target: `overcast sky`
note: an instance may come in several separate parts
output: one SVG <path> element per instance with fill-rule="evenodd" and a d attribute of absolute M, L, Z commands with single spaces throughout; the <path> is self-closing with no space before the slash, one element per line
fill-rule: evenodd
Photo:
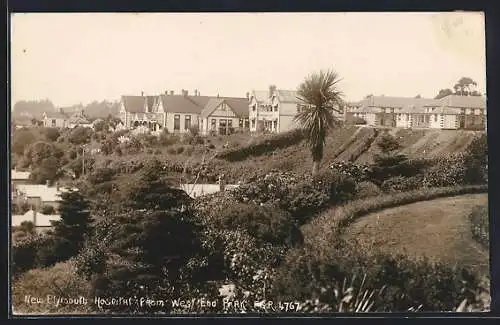
<path fill-rule="evenodd" d="M 472 77 L 478 84 L 479 91 L 484 92 L 486 80 L 484 19 L 482 13 L 320 13 L 316 14 L 282 13 L 133 14 L 30 13 L 13 15 L 11 29 L 11 63 L 12 101 L 49 98 L 57 107 L 106 99 L 118 100 L 121 95 L 156 94 L 168 89 L 179 93 L 181 89 L 199 90 L 202 95 L 243 96 L 252 89 L 267 90 L 271 83 L 282 89 L 295 89 L 310 72 L 328 68 L 336 70 L 342 78 L 341 87 L 347 100 L 358 100 L 368 94 L 392 96 L 413 96 L 434 97 L 441 88 L 450 88 L 462 76 Z"/>

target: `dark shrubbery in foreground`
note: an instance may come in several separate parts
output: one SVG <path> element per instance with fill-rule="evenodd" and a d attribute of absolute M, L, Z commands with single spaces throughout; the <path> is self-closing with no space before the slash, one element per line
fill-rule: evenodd
<path fill-rule="evenodd" d="M 362 251 L 356 243 L 348 243 L 337 241 L 331 243 L 327 251 L 319 251 L 313 246 L 308 246 L 289 252 L 285 264 L 280 267 L 273 284 L 274 290 L 273 295 L 276 299 L 285 301 L 289 299 L 303 301 L 310 299 L 329 305 L 323 311 L 339 311 L 334 308 L 336 300 L 335 284 L 353 276 L 366 277 L 363 286 L 378 292 L 373 298 L 373 307 L 371 311 L 404 312 L 412 308 L 418 308 L 422 311 L 453 311 L 465 298 L 470 302 L 475 302 L 481 291 L 481 280 L 466 269 L 453 268 L 443 264 L 433 263 L 425 259 L 416 261 L 404 256 L 392 256 L 374 252 Z"/>
<path fill-rule="evenodd" d="M 487 249 L 489 249 L 489 220 L 488 205 L 478 206 L 474 208 L 469 216 L 469 219 L 471 223 L 471 229 L 473 238 L 477 241 Z"/>

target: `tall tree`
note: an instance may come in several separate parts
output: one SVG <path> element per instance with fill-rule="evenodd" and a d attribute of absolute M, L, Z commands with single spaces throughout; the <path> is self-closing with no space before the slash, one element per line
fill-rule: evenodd
<path fill-rule="evenodd" d="M 468 77 L 463 77 L 454 85 L 455 93 L 458 95 L 467 96 L 472 95 L 476 95 L 478 92 L 474 89 L 477 85 L 477 83 L 472 79 Z"/>
<path fill-rule="evenodd" d="M 338 87 L 339 77 L 337 73 L 331 70 L 323 71 L 317 72 L 310 75 L 299 85 L 297 94 L 299 99 L 304 103 L 305 108 L 295 116 L 295 120 L 302 128 L 306 133 L 313 161 L 312 172 L 313 175 L 317 174 L 319 166 L 324 154 L 324 147 L 326 135 L 337 123 L 333 113 L 334 110 L 339 112 L 343 104 L 342 93 Z"/>
<path fill-rule="evenodd" d="M 56 243 L 56 248 L 55 252 L 58 260 L 64 260 L 73 257 L 82 249 L 86 237 L 90 234 L 92 218 L 90 214 L 89 203 L 83 195 L 83 194 L 78 191 L 69 190 L 61 195 L 62 201 L 59 208 L 61 219 L 58 221 L 53 222 L 54 228 L 54 236 Z"/>
<path fill-rule="evenodd" d="M 448 89 L 441 89 L 437 95 L 436 95 L 434 99 L 440 99 L 453 94 L 453 91 L 451 89 L 447 88 Z"/>

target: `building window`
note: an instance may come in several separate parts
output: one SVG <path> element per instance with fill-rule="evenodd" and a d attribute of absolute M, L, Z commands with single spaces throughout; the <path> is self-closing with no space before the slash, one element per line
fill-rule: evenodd
<path fill-rule="evenodd" d="M 211 119 L 211 129 L 214 130 L 216 129 L 216 119 Z"/>
<path fill-rule="evenodd" d="M 277 103 L 274 107 L 274 111 L 278 111 L 278 106 Z"/>
<path fill-rule="evenodd" d="M 185 130 L 186 130 L 190 129 L 191 125 L 191 115 L 186 115 L 185 118 Z"/>
<path fill-rule="evenodd" d="M 277 120 L 274 120 L 273 122 L 273 126 L 274 130 L 277 130 Z"/>
<path fill-rule="evenodd" d="M 249 128 L 249 119 L 245 119 L 244 122 L 244 124 L 245 128 Z"/>
<path fill-rule="evenodd" d="M 254 128 L 255 128 L 255 119 L 252 119 L 251 123 L 251 127 Z"/>
<path fill-rule="evenodd" d="M 227 122 L 228 120 L 228 127 L 231 128 L 232 128 L 232 121 L 233 123 L 232 119 L 228 119 Z"/>
<path fill-rule="evenodd" d="M 52 119 L 52 126 L 55 126 L 56 124 L 56 120 L 54 119 Z"/>
<path fill-rule="evenodd" d="M 434 121 L 437 122 L 438 120 L 438 114 L 434 114 Z"/>
<path fill-rule="evenodd" d="M 252 105 L 252 111 L 255 111 L 256 109 L 256 104 Z"/>
<path fill-rule="evenodd" d="M 239 121 L 239 128 L 243 128 L 244 124 L 244 120 L 240 118 Z"/>
<path fill-rule="evenodd" d="M 174 115 L 174 130 L 180 130 L 180 116 L 181 115 L 178 114 Z"/>

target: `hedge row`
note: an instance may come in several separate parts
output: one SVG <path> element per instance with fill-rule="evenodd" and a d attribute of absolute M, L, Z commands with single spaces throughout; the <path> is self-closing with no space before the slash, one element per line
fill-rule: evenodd
<path fill-rule="evenodd" d="M 278 149 L 288 147 L 299 143 L 305 139 L 305 135 L 303 131 L 299 129 L 295 129 L 275 136 L 269 139 L 261 140 L 259 142 L 244 147 L 225 150 L 221 152 L 217 155 L 217 158 L 226 160 L 231 162 L 244 160 L 251 156 L 260 156 Z"/>
<path fill-rule="evenodd" d="M 417 202 L 458 195 L 481 193 L 485 193 L 489 190 L 487 185 L 472 185 L 470 186 L 460 186 L 422 189 L 401 193 L 378 196 L 360 200 L 356 200 L 328 211 L 319 217 L 314 219 L 308 224 L 303 227 L 304 237 L 305 241 L 314 242 L 314 245 L 321 245 L 318 241 L 325 240 L 324 247 L 328 247 L 328 243 L 333 237 L 341 234 L 344 229 L 358 218 L 364 215 L 385 209 Z"/>

